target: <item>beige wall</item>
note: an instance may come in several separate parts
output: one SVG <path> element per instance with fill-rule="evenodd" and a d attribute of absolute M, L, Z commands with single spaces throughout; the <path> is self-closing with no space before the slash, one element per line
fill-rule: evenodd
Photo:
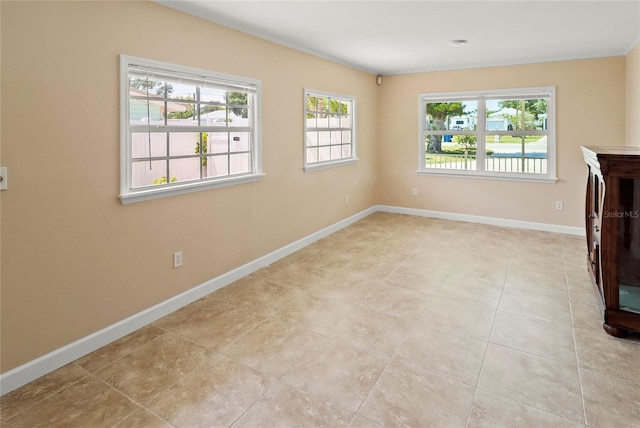
<path fill-rule="evenodd" d="M 153 3 L 139 2 L 2 2 L 2 161 L 11 173 L 11 188 L 2 194 L 2 373 L 27 362 L 367 208 L 375 204 L 376 135 L 371 126 L 375 121 L 377 88 L 373 76 L 243 34 Z M 125 54 L 255 78 L 262 80 L 263 132 L 263 168 L 266 176 L 259 182 L 123 206 L 119 201 L 119 54 Z M 306 173 L 302 172 L 302 104 L 304 87 L 358 96 L 359 162 L 355 165 Z M 184 267 L 172 269 L 172 252 L 180 250 L 184 252 Z M 349 206 L 343 202 L 348 193 Z"/>
<path fill-rule="evenodd" d="M 380 128 L 379 171 L 380 203 L 388 205 L 579 227 L 583 225 L 584 184 L 586 171 L 580 149 L 580 145 L 623 145 L 625 129 L 624 93 L 625 57 L 516 66 L 391 76 L 385 78 L 379 100 L 379 120 L 390 125 Z M 418 165 L 418 93 L 528 87 L 556 85 L 557 125 L 557 174 L 560 180 L 555 184 L 532 183 L 471 178 L 457 178 L 417 175 Z M 564 201 L 564 211 L 555 211 L 556 200 Z M 418 196 L 411 196 L 412 187 L 418 187 Z"/>
<path fill-rule="evenodd" d="M 636 146 L 640 147 L 640 42 L 626 57 L 626 145 L 631 146 Z"/>

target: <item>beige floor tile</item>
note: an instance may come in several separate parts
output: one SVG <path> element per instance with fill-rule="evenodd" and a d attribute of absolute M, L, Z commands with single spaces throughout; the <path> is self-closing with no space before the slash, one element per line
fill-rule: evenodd
<path fill-rule="evenodd" d="M 639 381 L 635 383 L 626 381 L 597 372 L 586 369 L 581 369 L 581 378 L 588 426 L 594 428 L 623 427 L 627 426 L 636 428 L 640 427 L 640 378 L 635 378 Z"/>
<path fill-rule="evenodd" d="M 454 269 L 459 267 L 456 263 L 455 256 L 459 255 L 461 248 L 452 245 L 445 240 L 448 238 L 442 238 L 431 243 L 426 243 L 420 247 L 417 253 L 406 259 L 401 263 L 402 266 L 413 271 L 424 274 L 435 273 L 439 273 L 446 274 Z M 444 243 L 446 243 L 443 248 L 438 246 Z"/>
<path fill-rule="evenodd" d="M 338 300 L 312 296 L 305 300 L 294 301 L 282 311 L 276 314 L 275 318 L 292 324 L 302 329 L 305 329 L 326 336 L 335 331 L 336 326 L 346 314 L 353 310 L 354 306 Z"/>
<path fill-rule="evenodd" d="M 166 333 L 165 331 L 152 325 L 149 325 L 134 332 L 110 344 L 99 349 L 74 362 L 90 372 L 94 372 L 117 360 L 118 359 L 133 352 L 140 347 L 160 336 Z"/>
<path fill-rule="evenodd" d="M 486 341 L 439 330 L 422 326 L 414 328 L 409 337 L 398 350 L 393 359 L 403 362 L 407 365 L 417 367 L 474 386 L 476 385 L 487 345 Z"/>
<path fill-rule="evenodd" d="M 537 253 L 530 250 L 523 251 L 520 249 L 516 249 L 510 263 L 510 268 L 521 270 L 531 270 L 535 269 L 550 270 L 555 270 L 559 272 L 564 272 L 565 270 L 564 264 L 562 256 L 562 252 Z"/>
<path fill-rule="evenodd" d="M 634 339 L 620 339 L 610 336 L 601 329 L 595 331 L 591 331 L 580 329 L 575 329 L 575 336 L 578 359 L 578 363 L 581 368 L 589 369 L 622 379 L 629 380 L 637 379 L 640 385 L 640 340 Z"/>
<path fill-rule="evenodd" d="M 366 297 L 377 285 L 381 281 L 378 279 L 371 279 L 367 280 L 362 280 L 336 281 L 326 285 L 317 295 L 324 298 L 342 301 L 355 306 L 364 306 L 364 302 Z"/>
<path fill-rule="evenodd" d="M 397 269 L 392 272 L 386 277 L 386 281 L 394 285 L 412 290 L 418 291 L 427 294 L 435 294 L 449 272 L 449 268 L 436 268 L 432 270 L 424 269 L 420 271 L 404 265 L 400 265 Z"/>
<path fill-rule="evenodd" d="M 345 282 L 352 283 L 361 281 L 380 280 L 387 277 L 398 267 L 398 263 L 378 262 L 369 258 L 368 260 L 360 262 L 356 260 L 343 269 L 341 270 L 336 270 L 337 277 L 333 282 Z"/>
<path fill-rule="evenodd" d="M 427 296 L 423 293 L 394 285 L 377 279 L 350 282 L 339 282 L 327 287 L 323 297 L 342 301 L 357 306 L 410 321 L 418 318 L 426 306 Z"/>
<path fill-rule="evenodd" d="M 159 417 L 143 409 L 139 409 L 114 426 L 113 428 L 172 428 L 173 426 Z"/>
<path fill-rule="evenodd" d="M 467 428 L 510 428 L 514 427 L 523 428 L 584 428 L 584 424 L 559 417 L 555 415 L 481 390 L 477 390 L 474 398 Z"/>
<path fill-rule="evenodd" d="M 551 296 L 558 296 L 563 297 L 567 295 L 567 282 L 565 272 L 560 270 L 539 269 L 531 268 L 524 269 L 522 268 L 511 268 L 506 276 L 505 287 L 510 287 L 521 290 L 528 291 Z"/>
<path fill-rule="evenodd" d="M 577 328 L 593 331 L 601 330 L 603 322 L 601 311 L 595 302 L 590 304 L 576 303 L 571 302 L 571 306 L 572 318 L 574 327 Z"/>
<path fill-rule="evenodd" d="M 363 417 L 356 415 L 351 422 L 349 426 L 349 428 L 379 428 L 383 426 Z"/>
<path fill-rule="evenodd" d="M 568 268 L 566 272 L 568 281 L 570 282 L 574 281 L 589 282 L 591 281 L 590 275 L 585 262 L 585 268 L 580 268 L 576 266 L 575 268 L 569 269 Z M 585 253 L 585 261 L 586 259 L 586 251 Z"/>
<path fill-rule="evenodd" d="M 364 349 L 356 347 L 340 340 L 332 340 L 322 344 L 308 353 L 289 371 L 280 380 L 284 383 L 303 390 L 321 399 L 337 403 L 346 409 L 355 412 L 359 407 L 388 363 L 388 359 Z"/>
<path fill-rule="evenodd" d="M 338 251 L 323 251 L 321 257 L 308 257 L 301 261 L 300 265 L 305 268 L 327 269 L 325 270 L 336 269 L 341 269 L 348 268 L 351 263 L 357 258 L 357 254 L 353 254 L 348 248 L 342 248 Z M 368 237 L 360 239 L 373 239 Z"/>
<path fill-rule="evenodd" d="M 457 274 L 449 274 L 435 295 L 473 305 L 485 306 L 496 310 L 502 293 L 503 282 L 489 282 L 480 280 L 474 275 L 455 273 Z"/>
<path fill-rule="evenodd" d="M 1 397 L 0 424 L 7 427 L 34 426 L 195 427 L 262 426 L 266 427 L 349 426 L 353 428 L 489 426 L 494 427 L 583 427 L 596 428 L 639 427 L 640 341 L 636 335 L 624 340 L 606 335 L 594 314 L 595 296 L 586 267 L 586 245 L 582 237 L 397 214 L 378 212 L 239 280 L 75 362 Z"/>
<path fill-rule="evenodd" d="M 435 296 L 431 296 L 427 302 L 427 307 L 418 321 L 418 323 L 426 328 L 432 327 L 457 334 L 469 336 L 484 340 L 488 340 L 496 310 L 475 305 L 466 304 L 456 300 Z"/>
<path fill-rule="evenodd" d="M 321 400 L 306 392 L 278 382 L 236 422 L 233 424 L 233 428 L 266 427 L 347 427 L 354 416 L 353 412 L 348 411 L 334 404 Z"/>
<path fill-rule="evenodd" d="M 228 299 L 215 299 L 212 297 L 222 290 L 218 290 L 209 296 L 198 300 L 154 322 L 153 325 L 166 330 L 178 330 L 186 325 L 197 324 L 238 308 L 238 305 L 229 303 Z"/>
<path fill-rule="evenodd" d="M 267 281 L 266 274 L 269 268 L 263 268 L 232 283 L 204 297 L 201 301 L 205 301 L 210 300 L 209 304 L 226 300 L 231 299 L 239 293 L 248 289 L 259 285 Z"/>
<path fill-rule="evenodd" d="M 505 287 L 499 304 L 498 309 L 503 311 L 557 323 L 563 324 L 567 326 L 571 326 L 571 318 L 568 300 L 568 296 L 551 296 Z"/>
<path fill-rule="evenodd" d="M 474 393 L 474 387 L 425 371 L 392 361 L 387 368 L 358 412 L 358 415 L 384 426 L 393 427 L 465 427 Z"/>
<path fill-rule="evenodd" d="M 288 370 L 307 352 L 317 345 L 321 336 L 315 333 L 299 329 L 295 326 L 275 319 L 268 319 L 245 335 L 219 350 L 220 353 L 273 377 L 278 378 Z"/>
<path fill-rule="evenodd" d="M 403 319 L 409 321 L 413 321 L 419 318 L 426 306 L 429 297 L 420 292 L 397 286 L 385 281 L 376 284 L 364 297 L 363 306 L 372 310 Z"/>
<path fill-rule="evenodd" d="M 254 312 L 240 305 L 232 305 L 225 302 L 217 305 L 208 305 L 204 304 L 196 309 L 186 312 L 187 316 L 171 315 L 155 323 L 159 327 L 184 337 L 209 349 L 216 350 L 232 342 L 254 328 L 266 319 L 266 316 Z"/>
<path fill-rule="evenodd" d="M 576 364 L 576 355 L 572 329 L 568 326 L 514 314 L 498 311 L 494 323 L 489 341 L 493 343 L 501 345 L 566 363 Z"/>
<path fill-rule="evenodd" d="M 583 281 L 576 281 L 568 280 L 568 287 L 570 302 L 572 303 L 593 304 L 597 304 L 596 293 L 593 286 L 591 282 Z"/>
<path fill-rule="evenodd" d="M 11 417 L 29 408 L 76 383 L 88 376 L 89 373 L 73 362 L 15 390 L 0 397 L 0 413 L 2 422 Z"/>
<path fill-rule="evenodd" d="M 107 385 L 93 377 L 86 377 L 77 383 L 50 397 L 38 405 L 30 408 L 3 423 L 3 427 L 22 428 L 45 427 L 49 428 L 60 427 L 92 427 L 111 426 L 128 416 L 139 408 L 134 403 Z"/>
<path fill-rule="evenodd" d="M 568 364 L 489 343 L 478 383 L 478 388 L 519 402 L 577 422 L 583 422 L 583 413 L 577 367 L 573 364 Z"/>
<path fill-rule="evenodd" d="M 339 279 L 339 275 L 329 269 L 324 269 L 316 267 L 312 267 L 305 265 L 301 263 L 288 263 L 285 265 L 273 266 L 264 270 L 264 276 L 268 281 L 283 285 L 292 287 L 311 292 L 316 289 L 322 289 L 323 285 L 328 282 L 330 283 Z"/>
<path fill-rule="evenodd" d="M 351 254 L 355 256 L 351 264 L 358 270 L 364 267 L 376 268 L 378 265 L 380 268 L 378 274 L 390 273 L 389 269 L 396 266 L 414 254 L 419 245 L 411 242 L 395 239 L 385 238 L 384 240 L 375 242 L 357 242 L 357 246 L 351 250 Z"/>
<path fill-rule="evenodd" d="M 561 252 L 564 240 L 563 235 L 555 233 L 549 232 L 526 229 L 519 229 L 518 240 L 519 246 L 527 251 L 537 253 L 545 250 L 548 251 L 553 250 L 553 252 Z"/>
<path fill-rule="evenodd" d="M 246 367 L 238 362 L 213 353 L 204 364 L 194 371 L 180 378 L 177 382 L 166 389 L 148 405 L 151 410 L 175 426 L 184 427 L 228 427 L 237 419 L 266 392 L 274 380 L 257 370 Z"/>
<path fill-rule="evenodd" d="M 438 230 L 434 232 L 429 232 L 422 237 L 422 244 L 413 255 L 405 260 L 407 263 L 415 261 L 414 265 L 419 267 L 421 262 L 429 265 L 435 267 L 439 265 L 450 266 L 454 265 L 455 256 L 460 254 L 465 245 L 458 245 L 450 240 L 450 235 L 443 234 Z"/>
<path fill-rule="evenodd" d="M 235 296 L 234 303 L 244 307 L 252 313 L 257 313 L 265 317 L 272 317 L 283 310 L 294 301 L 301 299 L 305 299 L 309 296 L 303 291 L 294 287 L 279 284 L 274 282 L 269 281 L 246 290 Z"/>
<path fill-rule="evenodd" d="M 480 231 L 474 236 L 472 241 L 464 250 L 467 255 L 475 255 L 485 261 L 487 266 L 494 266 L 507 267 L 515 249 L 515 238 L 510 238 L 506 236 L 507 230 L 503 228 L 494 228 L 489 231 Z M 501 239 L 495 239 L 498 235 Z"/>
<path fill-rule="evenodd" d="M 502 287 L 504 285 L 509 267 L 509 259 L 488 260 L 481 256 L 474 256 L 471 258 L 463 256 L 465 263 L 450 270 L 449 275 L 463 276 L 467 278 L 472 278 L 478 282 L 498 285 Z"/>
<path fill-rule="evenodd" d="M 354 307 L 348 313 L 344 314 L 342 318 L 335 328 L 330 334 L 331 337 L 336 337 L 355 346 L 367 349 L 368 351 L 390 357 L 394 354 L 399 345 L 405 340 L 410 328 L 413 323 L 401 318 L 379 312 L 369 310 L 363 307 Z"/>
<path fill-rule="evenodd" d="M 197 368 L 210 356 L 211 352 L 200 346 L 172 334 L 165 334 L 130 354 L 99 371 L 95 375 L 124 394 L 142 404 L 146 404 L 180 379 Z"/>

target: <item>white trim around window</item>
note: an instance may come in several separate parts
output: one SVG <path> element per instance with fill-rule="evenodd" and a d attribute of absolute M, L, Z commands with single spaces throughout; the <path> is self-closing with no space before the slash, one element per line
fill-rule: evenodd
<path fill-rule="evenodd" d="M 121 139 L 121 179 L 120 200 L 124 204 L 256 181 L 262 176 L 261 163 L 261 121 L 260 104 L 261 84 L 258 80 L 140 58 L 120 55 Z"/>
<path fill-rule="evenodd" d="M 556 172 L 555 87 L 534 87 L 526 88 L 419 94 L 418 101 L 419 123 L 418 174 L 464 177 L 476 177 L 493 179 L 555 183 L 557 179 Z"/>
<path fill-rule="evenodd" d="M 356 96 L 351 96 L 304 88 L 304 146 L 303 150 L 304 162 L 304 168 L 305 172 L 351 164 L 357 162 L 357 128 L 356 123 L 357 103 Z"/>

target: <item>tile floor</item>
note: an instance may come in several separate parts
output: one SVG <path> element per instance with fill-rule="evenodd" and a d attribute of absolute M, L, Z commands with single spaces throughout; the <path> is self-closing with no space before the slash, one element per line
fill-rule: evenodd
<path fill-rule="evenodd" d="M 392 427 L 640 427 L 640 339 L 636 336 L 622 341 L 603 333 L 585 265 L 585 241 L 578 237 L 378 212 L 290 256 L 1 398 L 2 427 L 305 427 L 309 426 Z"/>

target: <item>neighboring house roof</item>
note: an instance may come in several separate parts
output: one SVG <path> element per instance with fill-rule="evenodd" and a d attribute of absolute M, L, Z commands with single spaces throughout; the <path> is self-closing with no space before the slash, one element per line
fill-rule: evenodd
<path fill-rule="evenodd" d="M 184 112 L 187 110 L 187 106 L 185 104 L 168 101 L 166 105 L 168 112 Z M 130 96 L 141 97 L 147 97 L 147 91 L 130 88 Z M 162 111 L 165 106 L 165 102 L 162 100 L 156 100 L 152 97 L 150 97 L 149 105 L 159 107 Z M 139 99 L 135 99 L 140 102 L 144 102 L 144 100 Z"/>

